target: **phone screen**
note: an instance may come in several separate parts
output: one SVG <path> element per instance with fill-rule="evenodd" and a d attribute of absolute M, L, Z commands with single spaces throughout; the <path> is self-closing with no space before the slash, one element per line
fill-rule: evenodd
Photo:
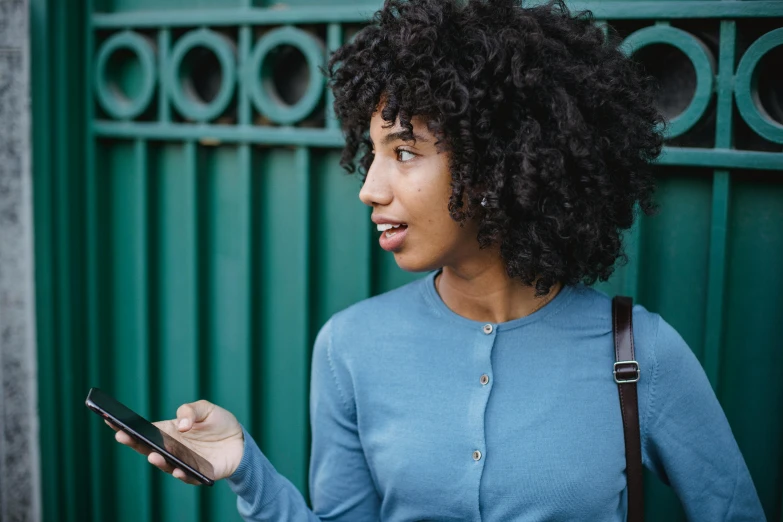
<path fill-rule="evenodd" d="M 185 467 L 184 471 L 189 471 L 205 484 L 212 485 L 214 473 L 211 464 L 205 459 L 173 438 L 139 415 L 106 393 L 97 388 L 90 388 L 86 402 L 87 406 L 94 411 L 105 416 L 111 422 L 164 456 L 171 464 L 177 467 Z"/>

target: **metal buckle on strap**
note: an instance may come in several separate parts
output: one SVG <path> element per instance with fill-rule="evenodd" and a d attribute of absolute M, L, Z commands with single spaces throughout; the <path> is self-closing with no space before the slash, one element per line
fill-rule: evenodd
<path fill-rule="evenodd" d="M 640 377 L 640 368 L 638 362 L 634 360 L 629 361 L 619 361 L 614 363 L 614 370 L 613 368 L 614 379 L 617 384 L 635 383 L 639 381 Z M 618 374 L 623 374 L 623 377 L 629 374 L 636 375 L 629 378 L 618 378 Z M 617 369 L 620 365 L 629 365 L 632 367 Z"/>

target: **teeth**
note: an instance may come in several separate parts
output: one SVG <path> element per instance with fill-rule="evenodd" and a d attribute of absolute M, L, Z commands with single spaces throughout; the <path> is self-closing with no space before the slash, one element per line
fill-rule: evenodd
<path fill-rule="evenodd" d="M 381 232 L 383 232 L 392 229 L 396 229 L 403 225 L 402 224 L 398 224 L 394 225 L 390 224 L 378 224 L 377 226 L 377 230 Z"/>
<path fill-rule="evenodd" d="M 385 235 L 388 238 L 390 238 L 396 235 L 398 233 L 394 232 L 389 232 L 387 231 Z"/>

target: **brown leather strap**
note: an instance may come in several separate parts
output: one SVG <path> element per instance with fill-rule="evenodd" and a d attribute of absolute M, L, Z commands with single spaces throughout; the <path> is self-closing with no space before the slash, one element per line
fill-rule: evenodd
<path fill-rule="evenodd" d="M 643 473 L 638 404 L 636 383 L 640 376 L 639 366 L 635 359 L 634 350 L 632 315 L 632 298 L 617 295 L 612 302 L 612 308 L 615 354 L 614 377 L 618 385 L 620 403 L 622 415 L 625 443 L 627 485 L 628 495 L 628 511 L 627 522 L 642 522 L 644 517 L 643 496 Z"/>

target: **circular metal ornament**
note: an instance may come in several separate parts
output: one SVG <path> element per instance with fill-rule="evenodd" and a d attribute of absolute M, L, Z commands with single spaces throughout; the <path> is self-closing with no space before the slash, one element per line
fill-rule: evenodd
<path fill-rule="evenodd" d="M 101 47 L 96 60 L 95 85 L 97 99 L 102 109 L 112 117 L 125 120 L 136 118 L 146 109 L 150 102 L 154 93 L 156 78 L 155 55 L 151 41 L 147 38 L 137 33 L 129 31 L 124 31 L 110 37 Z M 111 57 L 117 50 L 130 50 L 136 57 L 140 65 L 142 77 L 140 91 L 135 97 L 130 98 L 111 82 L 107 75 L 107 68 Z"/>
<path fill-rule="evenodd" d="M 233 42 L 223 35 L 207 29 L 201 29 L 189 32 L 177 41 L 172 50 L 170 60 L 167 67 L 166 88 L 171 101 L 179 112 L 186 118 L 203 122 L 216 118 L 225 111 L 232 97 L 236 80 L 236 51 Z M 180 77 L 181 69 L 184 58 L 192 50 L 199 47 L 206 48 L 216 56 L 221 68 L 221 85 L 213 100 L 207 102 L 199 99 L 198 94 L 186 92 Z"/>
<path fill-rule="evenodd" d="M 690 60 L 694 68 L 696 76 L 696 86 L 694 95 L 689 104 L 683 112 L 670 120 L 666 132 L 666 137 L 670 138 L 682 135 L 689 130 L 701 119 L 709 104 L 713 92 L 715 61 L 709 50 L 699 39 L 683 30 L 669 26 L 658 25 L 641 29 L 633 33 L 626 38 L 622 45 L 623 50 L 630 56 L 646 46 L 658 44 L 665 44 L 673 46 L 683 52 Z"/>
<path fill-rule="evenodd" d="M 783 143 L 783 124 L 776 121 L 765 110 L 758 97 L 756 68 L 766 53 L 783 44 L 783 27 L 767 33 L 754 42 L 747 50 L 740 61 L 736 72 L 735 91 L 737 106 L 741 116 L 750 127 L 761 136 L 775 143 Z"/>
<path fill-rule="evenodd" d="M 249 89 L 251 98 L 257 110 L 272 121 L 281 124 L 290 124 L 302 120 L 313 111 L 322 96 L 325 80 L 319 69 L 324 65 L 325 48 L 322 43 L 303 30 L 288 26 L 271 31 L 260 39 L 248 60 L 244 75 L 244 80 Z M 289 45 L 300 51 L 306 59 L 309 71 L 309 85 L 303 96 L 294 105 L 289 105 L 280 98 L 270 78 L 260 80 L 263 63 L 272 49 L 283 45 Z"/>

